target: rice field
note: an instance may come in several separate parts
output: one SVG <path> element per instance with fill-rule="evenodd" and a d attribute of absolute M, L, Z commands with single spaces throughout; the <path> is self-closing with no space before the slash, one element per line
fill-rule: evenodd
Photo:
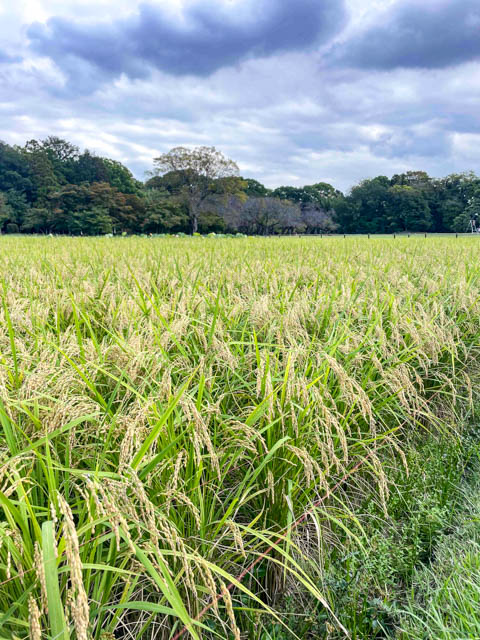
<path fill-rule="evenodd" d="M 377 637 L 346 613 L 337 596 L 339 586 L 328 578 L 345 557 L 366 558 L 372 555 L 371 522 L 392 523 L 401 486 L 422 475 L 410 466 L 413 448 L 431 436 L 458 443 L 464 418 L 474 404 L 480 329 L 480 248 L 475 237 L 361 238 L 65 238 L 1 237 L 0 248 L 0 637 L 24 639 L 253 639 Z"/>

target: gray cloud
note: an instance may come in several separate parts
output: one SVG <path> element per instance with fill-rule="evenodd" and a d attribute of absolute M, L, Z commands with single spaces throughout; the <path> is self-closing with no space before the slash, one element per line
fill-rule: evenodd
<path fill-rule="evenodd" d="M 153 68 L 174 75 L 208 76 L 219 69 L 253 57 L 257 58 L 288 51 L 305 50 L 323 43 L 333 36 L 345 23 L 344 0 L 252 0 L 242 6 L 221 4 L 217 0 L 197 1 L 185 9 L 182 16 L 175 18 L 157 5 L 145 3 L 139 6 L 138 12 L 129 17 L 110 22 L 79 23 L 59 17 L 50 18 L 45 26 L 36 22 L 27 30 L 34 52 L 49 57 L 74 80 L 79 67 L 82 87 L 125 73 L 129 78 L 146 78 Z"/>
<path fill-rule="evenodd" d="M 382 70 L 398 68 L 423 68 L 432 69 L 449 67 L 480 58 L 480 5 L 478 0 L 443 0 L 435 2 L 431 0 L 418 0 L 406 2 L 399 0 L 389 12 L 378 16 L 376 23 L 335 48 L 333 56 L 336 62 L 359 68 Z"/>
<path fill-rule="evenodd" d="M 480 65 L 474 62 L 445 68 L 368 68 L 358 52 L 360 68 L 353 68 L 356 61 L 334 65 L 326 52 L 343 19 L 335 1 L 305 0 L 237 0 L 195 0 L 175 19 L 157 6 L 171 7 L 174 0 L 153 0 L 139 8 L 135 0 L 91 0 L 80 3 L 70 0 L 37 0 L 47 11 L 37 17 L 56 16 L 42 26 L 29 27 L 34 49 L 25 41 L 27 10 L 20 19 L 0 20 L 1 51 L 23 55 L 23 64 L 10 64 L 12 56 L 0 63 L 0 139 L 19 144 L 54 134 L 127 164 L 141 180 L 156 156 L 176 145 L 214 145 L 238 163 L 244 176 L 257 178 L 269 186 L 327 181 L 344 190 L 362 178 L 420 168 L 436 176 L 469 169 L 480 171 Z M 469 33 L 466 22 L 475 21 L 472 0 L 457 0 L 454 19 L 444 0 L 418 0 L 413 13 L 412 0 L 399 0 L 385 15 L 373 9 L 359 17 L 352 7 L 363 0 L 347 0 L 351 13 L 348 31 L 338 33 L 336 56 L 354 56 L 353 49 L 366 41 L 365 20 L 379 32 L 401 26 L 407 13 L 424 25 L 426 15 L 446 16 L 437 33 L 423 30 L 428 46 L 437 47 L 436 40 L 447 32 L 458 29 L 468 51 Z M 133 12 L 130 17 L 105 18 L 120 9 Z M 89 17 L 82 22 L 79 12 L 87 7 Z M 411 37 L 409 51 L 417 41 Z"/>

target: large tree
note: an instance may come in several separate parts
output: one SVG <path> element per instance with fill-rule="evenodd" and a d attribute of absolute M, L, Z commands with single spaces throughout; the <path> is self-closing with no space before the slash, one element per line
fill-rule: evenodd
<path fill-rule="evenodd" d="M 44 206 L 48 199 L 51 193 L 58 189 L 64 180 L 62 176 L 58 175 L 55 171 L 54 165 L 51 157 L 39 142 L 35 140 L 29 140 L 26 144 L 23 150 L 25 159 L 28 164 L 32 176 L 33 194 L 33 198 L 37 205 Z"/>
<path fill-rule="evenodd" d="M 345 199 L 339 198 L 335 208 L 336 213 L 335 218 L 343 232 L 352 233 L 385 233 L 387 221 L 388 192 L 390 185 L 390 180 L 385 176 L 379 176 L 372 179 L 366 179 L 352 189 Z"/>
<path fill-rule="evenodd" d="M 174 193 L 179 200 L 185 204 L 188 214 L 192 233 L 196 233 L 198 229 L 198 222 L 202 205 L 209 195 L 216 191 L 220 183 L 222 193 L 232 193 L 241 190 L 242 182 L 238 177 L 238 165 L 213 147 L 202 146 L 191 150 L 184 147 L 177 147 L 154 159 L 154 175 L 162 175 L 174 173 L 176 185 Z"/>
<path fill-rule="evenodd" d="M 428 231 L 432 228 L 433 222 L 431 213 L 425 193 L 421 189 L 417 189 L 407 184 L 396 184 L 389 189 L 389 196 L 386 209 L 386 219 L 385 230 L 388 232 L 419 231 Z"/>

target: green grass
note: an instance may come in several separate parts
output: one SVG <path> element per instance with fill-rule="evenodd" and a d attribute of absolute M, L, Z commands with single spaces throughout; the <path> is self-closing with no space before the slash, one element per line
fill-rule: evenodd
<path fill-rule="evenodd" d="M 441 640 L 460 640 L 480 637 L 480 490 L 478 482 L 478 464 L 473 477 L 463 487 L 463 503 L 450 527 L 437 541 L 431 563 L 417 568 L 413 574 L 407 606 L 399 610 L 399 638 L 421 640 L 429 638 L 437 638 Z"/>
<path fill-rule="evenodd" d="M 185 637 L 206 638 L 374 637 L 371 633 L 395 633 L 395 615 L 389 613 L 398 594 L 405 592 L 418 565 L 429 557 L 454 502 L 467 459 L 460 442 L 477 362 L 480 331 L 480 268 L 475 238 L 426 238 L 177 238 L 21 238 L 0 238 L 2 285 L 0 354 L 0 637 L 32 638 L 172 638 L 185 628 Z M 427 473 L 434 497 L 422 495 L 422 477 Z M 395 565 L 394 545 L 403 550 Z"/>

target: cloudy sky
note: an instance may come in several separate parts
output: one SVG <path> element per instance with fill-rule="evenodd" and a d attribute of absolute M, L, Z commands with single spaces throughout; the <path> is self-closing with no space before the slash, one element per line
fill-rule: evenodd
<path fill-rule="evenodd" d="M 271 187 L 328 181 L 345 191 L 362 178 L 420 168 L 436 176 L 472 169 L 480 173 L 480 0 L 226 0 L 6 0 L 0 4 L 0 140 L 22 144 L 27 140 L 54 134 L 101 154 L 123 161 L 141 180 L 152 165 L 152 158 L 176 145 L 214 145 L 238 163 L 243 175 L 256 178 Z"/>

